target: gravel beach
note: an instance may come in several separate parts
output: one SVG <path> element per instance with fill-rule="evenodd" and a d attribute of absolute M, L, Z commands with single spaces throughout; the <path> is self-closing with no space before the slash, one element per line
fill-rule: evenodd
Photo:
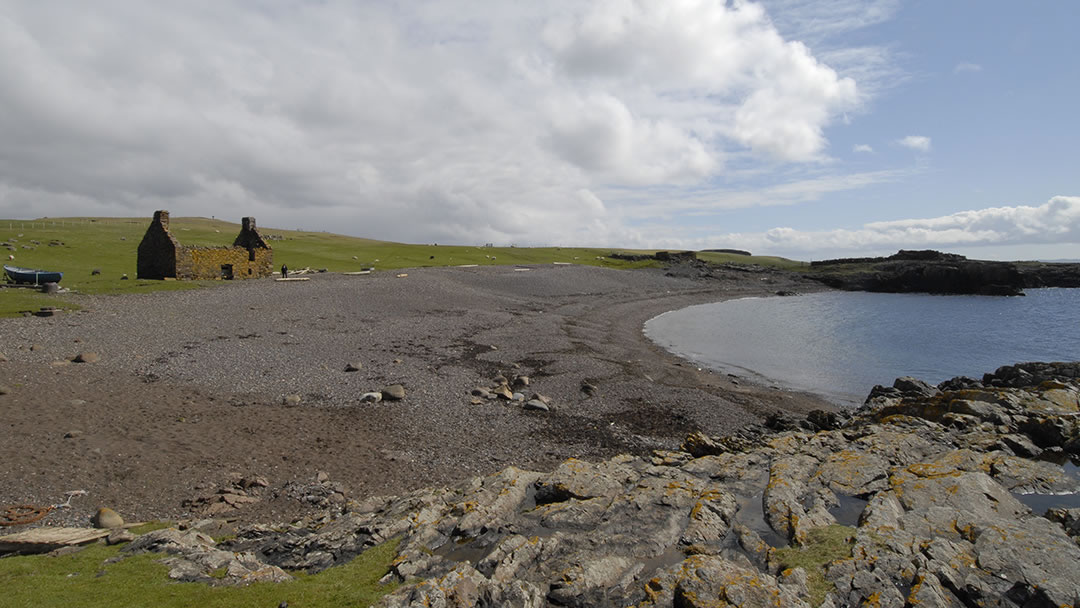
<path fill-rule="evenodd" d="M 547 471 L 571 455 L 590 460 L 676 447 L 690 431 L 721 436 L 776 409 L 797 413 L 833 407 L 818 397 L 754 385 L 748 381 L 702 371 L 656 347 L 642 335 L 642 323 L 659 313 L 695 304 L 737 297 L 821 289 L 793 274 L 728 267 L 703 280 L 691 269 L 620 271 L 583 266 L 422 268 L 363 276 L 316 274 L 308 281 L 254 280 L 194 291 L 107 297 L 77 296 L 82 312 L 0 320 L 0 379 L 3 428 L 0 506 L 24 503 L 44 505 L 61 502 L 65 491 L 87 490 L 70 508 L 53 512 L 42 523 L 84 523 L 99 506 L 110 506 L 130 521 L 201 516 L 192 498 L 243 486 L 246 499 L 215 515 L 243 521 L 286 521 L 314 507 L 306 485 L 318 483 L 351 500 L 444 484 L 511 466 Z M 551 411 L 532 411 L 500 397 L 474 396 L 474 389 L 497 387 L 497 378 L 528 377 L 512 389 L 529 399 L 535 392 L 550 399 Z M 405 399 L 362 403 L 361 396 L 398 383 L 405 388 Z M 80 353 L 97 353 L 99 360 L 89 363 L 68 362 Z"/>

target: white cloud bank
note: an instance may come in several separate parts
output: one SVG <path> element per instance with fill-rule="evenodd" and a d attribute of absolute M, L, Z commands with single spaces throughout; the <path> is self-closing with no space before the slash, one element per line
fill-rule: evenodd
<path fill-rule="evenodd" d="M 653 186 L 694 188 L 724 174 L 729 157 L 779 165 L 826 160 L 826 126 L 863 102 L 855 83 L 821 62 L 801 42 L 783 39 L 760 4 L 714 0 L 487 3 L 444 0 L 406 3 L 331 2 L 6 3 L 0 15 L 0 217 L 83 215 L 147 215 L 164 207 L 176 215 L 257 216 L 262 225 L 327 230 L 403 241 L 555 243 L 605 243 L 622 238 L 618 199 L 599 200 L 599 190 Z"/>
<path fill-rule="evenodd" d="M 890 253 L 902 248 L 935 248 L 940 249 L 1024 245 L 1028 246 L 1080 243 L 1080 196 L 1056 196 L 1040 206 L 1008 206 L 966 211 L 934 218 L 898 220 L 868 223 L 854 230 L 804 231 L 781 227 L 759 233 L 736 233 L 701 239 L 692 244 L 697 248 L 737 247 L 757 252 L 771 253 L 805 259 L 807 254 L 825 251 L 841 254 L 848 252 Z"/>
<path fill-rule="evenodd" d="M 896 143 L 904 147 L 921 152 L 929 152 L 931 148 L 931 138 L 926 136 L 910 135 L 896 141 Z"/>

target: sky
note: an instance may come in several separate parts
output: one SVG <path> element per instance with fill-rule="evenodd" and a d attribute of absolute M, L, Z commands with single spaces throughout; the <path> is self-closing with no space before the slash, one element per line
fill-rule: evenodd
<path fill-rule="evenodd" d="M 142 2 L 135 0 L 0 0 L 0 219 L 87 216 L 148 217 L 161 208 L 176 216 L 257 217 L 258 226 L 328 232 L 410 243 L 701 249 L 734 248 L 804 260 L 894 253 L 898 249 L 938 249 L 986 259 L 1080 259 L 1080 35 L 1080 3 L 1070 1 L 918 0 L 554 0 L 538 2 L 306 0 Z"/>

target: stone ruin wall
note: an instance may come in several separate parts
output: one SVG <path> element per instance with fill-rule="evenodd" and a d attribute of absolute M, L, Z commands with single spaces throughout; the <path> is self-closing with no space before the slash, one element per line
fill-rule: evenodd
<path fill-rule="evenodd" d="M 141 279 L 156 279 L 177 278 L 176 269 L 177 251 L 183 247 L 169 231 L 169 212 L 164 210 L 155 211 L 154 217 L 143 238 L 139 245 L 137 253 L 137 277 Z"/>
<path fill-rule="evenodd" d="M 181 245 L 177 252 L 176 271 L 178 278 L 200 280 L 223 279 L 222 266 L 229 265 L 233 266 L 232 276 L 235 280 L 270 276 L 273 272 L 273 253 L 271 249 L 254 248 L 249 255 L 249 250 L 239 247 L 215 247 L 185 246 Z"/>
<path fill-rule="evenodd" d="M 230 278 L 236 280 L 265 277 L 273 275 L 273 250 L 258 233 L 254 218 L 243 218 L 242 228 L 232 247 L 183 246 L 169 231 L 169 211 L 160 210 L 154 213 L 154 218 L 138 248 L 137 277 L 146 279 L 216 280 Z M 227 276 L 223 266 L 231 266 L 231 275 Z"/>

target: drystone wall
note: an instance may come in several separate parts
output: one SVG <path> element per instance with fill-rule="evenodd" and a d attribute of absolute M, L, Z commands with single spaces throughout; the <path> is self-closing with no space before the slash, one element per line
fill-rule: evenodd
<path fill-rule="evenodd" d="M 269 276 L 273 271 L 273 257 L 271 249 L 255 249 L 249 250 L 238 247 L 202 247 L 181 245 L 177 253 L 176 264 L 177 277 L 187 279 L 245 279 Z"/>

